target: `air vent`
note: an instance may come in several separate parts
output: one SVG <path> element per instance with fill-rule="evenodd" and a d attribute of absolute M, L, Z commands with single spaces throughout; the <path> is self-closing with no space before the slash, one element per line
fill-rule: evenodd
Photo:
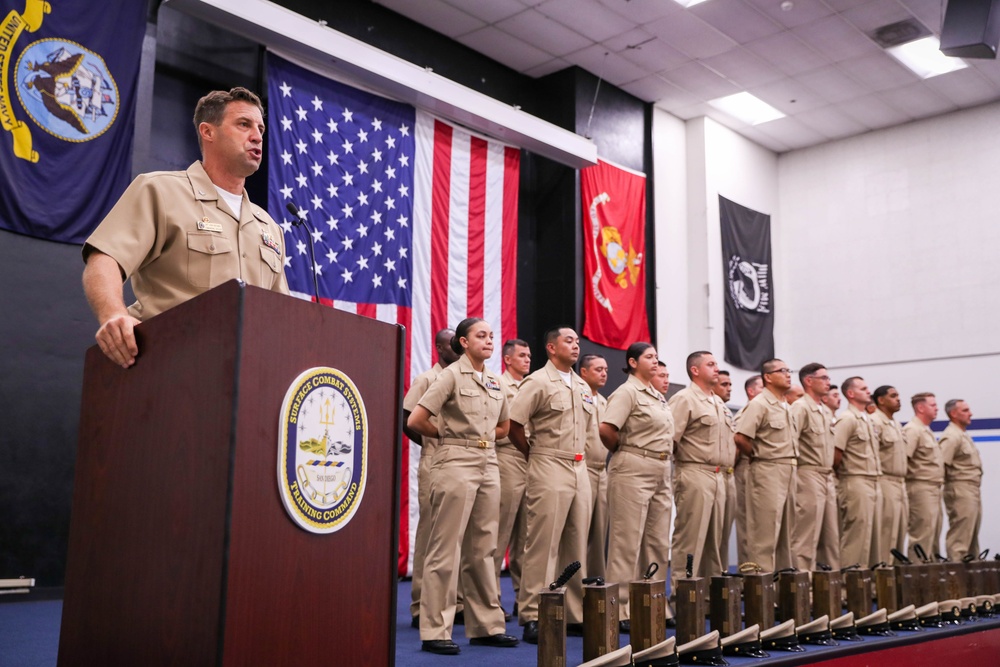
<path fill-rule="evenodd" d="M 882 48 L 887 48 L 910 42 L 932 34 L 930 30 L 914 18 L 904 20 L 880 27 L 869 33 L 869 37 Z"/>

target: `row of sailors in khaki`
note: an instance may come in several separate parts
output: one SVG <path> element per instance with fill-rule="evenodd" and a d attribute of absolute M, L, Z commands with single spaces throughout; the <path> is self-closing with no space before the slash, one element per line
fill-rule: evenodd
<path fill-rule="evenodd" d="M 949 520 L 949 530 L 945 540 L 948 559 L 957 561 L 970 554 L 978 554 L 980 547 L 978 537 L 982 516 L 981 494 L 982 464 L 978 450 L 966 430 L 971 421 L 972 414 L 965 401 L 952 399 L 946 405 L 946 411 L 951 421 L 942 434 L 940 445 L 945 471 L 945 479 L 943 497 Z"/>
<path fill-rule="evenodd" d="M 879 482 L 882 499 L 878 551 L 874 552 L 872 560 L 891 562 L 888 556 L 892 549 L 905 553 L 908 524 L 908 503 L 905 479 L 908 467 L 907 452 L 905 441 L 900 424 L 893 416 L 900 408 L 901 403 L 898 391 L 893 387 L 881 386 L 872 393 L 872 400 L 875 406 L 871 418 L 878 441 L 881 475 Z"/>

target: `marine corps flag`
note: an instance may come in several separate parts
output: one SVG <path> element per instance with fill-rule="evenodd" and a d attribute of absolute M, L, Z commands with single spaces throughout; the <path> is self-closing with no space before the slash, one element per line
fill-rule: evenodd
<path fill-rule="evenodd" d="M 594 342 L 616 349 L 626 349 L 632 342 L 649 340 L 645 295 L 645 175 L 599 160 L 597 165 L 581 170 L 585 278 L 584 319 L 583 335 Z"/>
<path fill-rule="evenodd" d="M 134 0 L 108 0 L 98 3 L 86 0 L 0 0 L 0 193 L 0 228 L 53 241 L 82 243 L 128 185 L 130 178 L 136 84 L 144 34 L 147 3 Z"/>
<path fill-rule="evenodd" d="M 745 370 L 758 370 L 763 362 L 774 357 L 773 322 L 774 318 L 771 267 L 770 216 L 739 205 L 720 196 L 719 200 L 722 253 L 725 291 L 725 361 Z"/>

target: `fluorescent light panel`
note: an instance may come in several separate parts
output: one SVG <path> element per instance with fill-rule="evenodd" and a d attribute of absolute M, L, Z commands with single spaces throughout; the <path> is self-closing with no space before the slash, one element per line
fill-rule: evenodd
<path fill-rule="evenodd" d="M 676 0 L 674 1 L 686 8 L 699 4 L 707 0 Z"/>
<path fill-rule="evenodd" d="M 784 117 L 785 114 L 746 91 L 708 101 L 708 104 L 733 117 L 751 125 L 757 125 Z"/>
<path fill-rule="evenodd" d="M 934 36 L 930 36 L 889 48 L 887 52 L 920 77 L 925 79 L 944 74 L 967 67 L 967 63 L 959 58 L 946 56 L 940 52 L 940 40 Z"/>

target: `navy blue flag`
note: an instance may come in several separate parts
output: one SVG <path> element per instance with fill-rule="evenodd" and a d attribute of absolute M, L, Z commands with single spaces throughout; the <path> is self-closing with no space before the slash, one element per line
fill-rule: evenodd
<path fill-rule="evenodd" d="M 0 0 L 0 194 L 0 228 L 52 241 L 82 244 L 128 185 L 130 177 L 136 91 L 147 3 L 134 0 L 105 0 L 97 5 L 89 0 Z"/>

